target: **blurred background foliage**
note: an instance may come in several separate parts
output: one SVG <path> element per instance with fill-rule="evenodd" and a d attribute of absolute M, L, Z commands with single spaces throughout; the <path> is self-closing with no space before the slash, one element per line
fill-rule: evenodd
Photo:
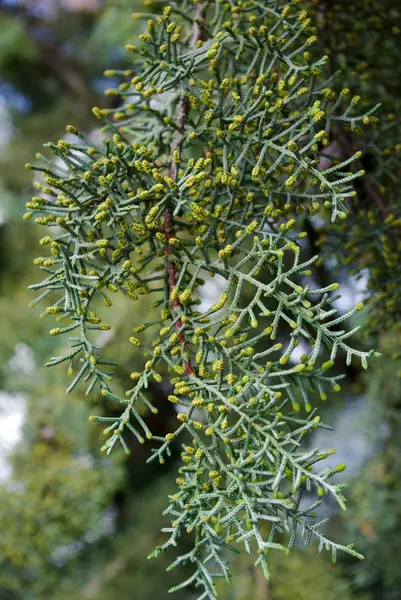
<path fill-rule="evenodd" d="M 102 3 L 98 0 L 0 0 L 0 463 L 0 597 L 9 600 L 132 600 L 163 600 L 181 574 L 165 573 L 168 556 L 155 563 L 145 560 L 148 553 L 163 539 L 159 529 L 166 523 L 161 515 L 175 478 L 173 457 L 170 465 L 145 466 L 149 449 L 133 441 L 129 459 L 117 453 L 109 459 L 99 453 L 102 431 L 87 422 L 90 413 L 100 411 L 109 414 L 114 410 L 101 398 L 89 401 L 78 391 L 66 399 L 64 371 L 42 367 L 49 357 L 58 353 L 46 319 L 37 319 L 41 309 L 27 310 L 32 298 L 26 287 L 39 277 L 33 263 L 40 231 L 21 222 L 24 204 L 32 193 L 30 174 L 23 169 L 45 142 L 65 136 L 65 124 L 71 122 L 90 134 L 95 126 L 90 107 L 111 102 L 101 95 L 110 82 L 102 76 L 104 68 L 129 67 L 130 58 L 123 48 L 137 34 L 140 23 L 129 18 L 132 10 L 147 10 L 137 0 Z M 400 359 L 387 359 L 399 350 L 401 336 L 391 331 L 375 340 L 386 353 L 366 374 L 352 370 L 341 394 L 329 399 L 326 413 L 337 428 L 317 443 L 339 449 L 335 462 L 344 457 L 349 466 L 349 509 L 340 515 L 335 506 L 325 506 L 332 515 L 331 532 L 337 540 L 354 541 L 367 558 L 361 563 L 342 557 L 336 566 L 313 550 L 298 549 L 290 559 L 278 554 L 271 556 L 272 582 L 267 582 L 253 568 L 254 556 L 234 556 L 235 585 L 221 591 L 222 600 L 401 600 L 401 427 Z M 335 66 L 347 69 L 351 79 L 362 73 L 362 88 L 369 101 L 382 100 L 388 112 L 401 105 L 400 38 L 394 1 L 372 0 L 339 1 L 331 3 L 304 0 L 321 16 L 321 10 L 333 10 L 325 42 Z M 130 305 L 118 298 L 112 311 L 113 332 L 102 332 L 111 356 L 120 356 L 119 379 L 122 390 L 131 371 L 141 369 L 143 363 L 133 350 L 125 352 L 125 341 L 137 320 Z M 152 430 L 160 436 L 168 432 L 174 409 L 166 400 L 169 390 L 167 379 L 152 390 L 160 414 L 152 416 Z M 363 289 L 348 281 L 346 303 L 353 304 Z M 316 275 L 324 280 L 329 270 L 342 271 L 331 259 L 321 266 Z M 134 309 L 146 313 L 151 310 L 144 296 Z M 217 280 L 209 283 L 210 295 L 219 294 Z M 177 600 L 191 600 L 191 594 L 176 594 Z M 157 12 L 164 2 L 153 2 L 152 11 Z"/>

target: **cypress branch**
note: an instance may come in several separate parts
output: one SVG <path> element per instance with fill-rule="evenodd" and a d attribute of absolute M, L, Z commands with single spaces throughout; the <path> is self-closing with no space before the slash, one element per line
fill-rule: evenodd
<path fill-rule="evenodd" d="M 86 382 L 86 395 L 97 389 L 107 398 L 122 405 L 120 417 L 91 417 L 91 421 L 107 421 L 105 451 L 109 454 L 118 443 L 128 453 L 126 436 L 133 434 L 142 443 L 150 439 L 154 445 L 150 459 L 163 462 L 171 456 L 171 445 L 182 438 L 183 448 L 176 493 L 172 495 L 166 512 L 173 518 L 167 542 L 152 553 L 152 557 L 179 543 L 179 537 L 194 533 L 194 548 L 171 564 L 192 563 L 195 573 L 177 589 L 194 585 L 200 588 L 199 598 L 216 598 L 215 577 L 230 580 L 227 549 L 256 546 L 265 577 L 270 576 L 266 555 L 271 549 L 290 553 L 298 537 L 331 551 L 334 561 L 339 550 L 361 558 L 351 545 L 340 545 L 324 536 L 316 511 L 326 493 L 345 508 L 342 485 L 331 481 L 345 466 L 313 468 L 334 451 L 306 450 L 303 440 L 319 427 L 325 427 L 314 409 L 316 390 L 324 401 L 329 391 L 339 391 L 342 374 L 329 375 L 331 367 L 358 360 L 365 369 L 369 358 L 377 353 L 357 350 L 349 340 L 357 330 L 343 327 L 364 307 L 360 303 L 347 314 L 338 316 L 334 306 L 336 282 L 320 288 L 307 283 L 318 257 L 304 258 L 302 219 L 317 214 L 334 223 L 347 217 L 349 200 L 355 196 L 354 183 L 365 174 L 355 167 L 362 154 L 358 151 L 342 160 L 329 153 L 330 142 L 345 128 L 371 120 L 372 110 L 357 112 L 359 97 L 331 89 L 325 74 L 326 57 L 313 58 L 317 30 L 297 0 L 285 4 L 279 0 L 232 2 L 229 15 L 220 2 L 185 2 L 166 7 L 160 17 L 149 19 L 137 47 L 130 46 L 137 74 L 106 93 L 121 98 L 118 109 L 93 109 L 107 135 L 99 148 L 71 125 L 66 128 L 80 139 L 79 145 L 62 140 L 46 146 L 57 158 L 32 168 L 44 173 L 43 196 L 35 196 L 27 207 L 38 224 L 52 229 L 39 243 L 50 248 L 51 257 L 36 259 L 46 278 L 32 289 L 59 292 L 59 300 L 45 311 L 67 325 L 50 330 L 52 336 L 79 330 L 71 341 L 72 352 L 49 360 L 48 367 L 68 360 L 69 372 L 78 371 L 67 391 Z M 99 300 L 108 308 L 112 293 L 121 293 L 134 303 L 140 295 L 154 295 L 153 308 L 161 313 L 148 323 L 133 322 L 135 335 L 128 340 L 144 354 L 144 370 L 130 374 L 134 384 L 122 398 L 111 389 L 112 374 L 103 368 L 116 364 L 103 356 L 93 332 L 111 328 L 93 308 Z M 140 411 L 141 405 L 158 412 L 147 393 L 151 380 L 160 381 L 166 370 L 173 374 L 170 401 L 177 405 L 177 427 L 163 439 L 153 436 Z M 218 274 L 222 283 L 221 296 L 204 311 L 197 310 L 204 287 Z M 154 333 L 152 348 L 145 347 L 140 334 L 150 327 Z M 300 361 L 293 360 L 294 350 L 302 343 L 306 349 Z"/>

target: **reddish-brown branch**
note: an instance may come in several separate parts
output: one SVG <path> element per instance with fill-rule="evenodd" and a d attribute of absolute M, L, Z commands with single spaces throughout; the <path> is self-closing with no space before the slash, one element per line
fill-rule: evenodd
<path fill-rule="evenodd" d="M 170 290 L 174 289 L 177 283 L 176 270 L 176 264 L 168 258 L 172 255 L 172 249 L 168 244 L 169 240 L 174 236 L 174 223 L 172 214 L 167 210 L 164 216 L 164 231 L 166 238 L 166 249 L 168 282 Z M 183 324 L 180 318 L 176 322 L 176 327 L 179 331 L 179 340 L 183 350 L 184 356 L 184 366 L 188 375 L 192 375 L 194 371 L 187 357 L 188 355 L 187 344 L 185 336 L 182 330 Z M 178 298 L 176 298 L 171 300 L 173 313 L 177 311 L 181 308 L 181 304 Z"/>
<path fill-rule="evenodd" d="M 177 166 L 174 160 L 174 152 L 179 149 L 183 135 L 186 116 L 189 110 L 189 100 L 187 96 L 182 96 L 178 104 L 177 119 L 176 123 L 177 129 L 175 130 L 172 142 L 170 160 L 170 169 L 169 173 L 170 177 L 174 179 L 176 175 Z M 175 236 L 174 225 L 174 218 L 172 212 L 168 209 L 164 215 L 163 228 L 166 239 L 166 247 L 165 252 L 167 260 L 167 272 L 170 291 L 176 287 L 177 281 L 176 264 L 169 259 L 172 254 L 172 249 L 168 241 Z M 208 2 L 200 2 L 195 7 L 195 12 L 190 47 L 195 49 L 198 41 L 202 40 L 202 30 L 201 25 L 204 19 L 204 11 Z M 176 327 L 179 331 L 179 339 L 184 355 L 184 366 L 187 374 L 191 376 L 194 372 L 188 357 L 187 343 L 184 332 L 182 331 L 183 325 L 181 318 L 176 320 Z M 171 300 L 171 304 L 173 313 L 179 311 L 181 307 L 180 299 L 176 298 Z"/>

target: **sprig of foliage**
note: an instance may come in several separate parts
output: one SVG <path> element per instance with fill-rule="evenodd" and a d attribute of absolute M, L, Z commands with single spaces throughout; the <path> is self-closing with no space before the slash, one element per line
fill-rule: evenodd
<path fill-rule="evenodd" d="M 248 551 L 255 543 L 259 553 L 258 561 L 268 578 L 267 552 L 274 548 L 290 553 L 299 535 L 307 546 L 314 539 L 335 556 L 339 549 L 360 558 L 351 545 L 342 546 L 326 538 L 315 511 L 327 493 L 344 508 L 343 487 L 330 479 L 346 467 L 313 467 L 334 452 L 306 449 L 302 441 L 317 427 L 324 427 L 312 406 L 316 390 L 324 401 L 328 390 L 339 391 L 341 375 L 327 373 L 343 353 L 348 365 L 355 356 L 365 369 L 371 352 L 361 352 L 348 343 L 358 328 L 342 328 L 364 305 L 339 316 L 335 307 L 337 283 L 319 289 L 306 281 L 316 258 L 302 258 L 302 219 L 326 208 L 333 221 L 347 217 L 347 200 L 355 195 L 352 182 L 364 172 L 349 170 L 362 153 L 358 152 L 342 162 L 324 153 L 338 129 L 371 122 L 373 110 L 357 115 L 358 97 L 350 98 L 348 89 L 336 95 L 324 76 L 326 57 L 312 58 L 317 31 L 300 2 L 248 1 L 223 5 L 219 2 L 181 2 L 165 8 L 161 17 L 149 18 L 138 48 L 128 45 L 135 62 L 129 74 L 109 70 L 106 74 L 124 81 L 106 94 L 121 98 L 119 109 L 93 109 L 108 135 L 99 147 L 73 126 L 66 127 L 79 141 L 46 144 L 55 159 L 39 156 L 40 164 L 29 167 L 43 173 L 45 183 L 36 183 L 41 194 L 28 203 L 26 218 L 37 214 L 36 222 L 52 229 L 39 243 L 51 248 L 51 256 L 36 259 L 46 278 L 30 287 L 41 292 L 34 304 L 51 295 L 55 298 L 45 314 L 56 314 L 60 325 L 50 331 L 51 335 L 71 334 L 71 351 L 48 361 L 49 367 L 67 361 L 70 373 L 77 371 L 68 391 L 84 381 L 87 395 L 96 389 L 123 408 L 119 417 L 94 416 L 90 419 L 105 423 L 108 438 L 103 448 L 108 454 L 118 442 L 128 452 L 125 436 L 132 432 L 141 443 L 152 438 L 157 444 L 149 460 L 165 461 L 178 437 L 183 436 L 182 467 L 166 513 L 173 516 L 169 540 L 150 556 L 157 556 L 186 533 L 195 532 L 194 548 L 173 563 L 193 562 L 195 574 L 175 590 L 192 584 L 201 587 L 200 598 L 216 598 L 214 577 L 230 578 L 225 550 L 242 543 Z M 99 303 L 111 306 L 110 293 L 121 293 L 134 302 L 142 295 L 151 295 L 160 311 L 154 321 L 135 324 L 134 333 L 154 328 L 152 348 L 133 335 L 129 342 L 141 349 L 146 360 L 143 371 L 131 373 L 135 385 L 122 397 L 111 390 L 113 362 L 103 356 L 95 335 L 109 327 L 98 314 Z M 173 373 L 171 401 L 177 406 L 178 427 L 164 438 L 153 437 L 141 414 L 141 405 L 157 413 L 146 392 L 151 380 L 161 381 L 163 365 Z M 221 283 L 221 297 L 204 311 L 198 310 L 204 286 L 216 275 Z M 291 359 L 300 342 L 306 348 L 300 362 Z M 306 507 L 305 501 L 312 493 L 317 498 Z M 322 359 L 324 348 L 330 352 L 329 360 Z"/>
<path fill-rule="evenodd" d="M 380 95 L 384 117 L 379 120 L 375 117 L 363 121 L 366 126 L 377 120 L 378 124 L 369 128 L 369 135 L 365 136 L 357 123 L 340 133 L 326 150 L 342 161 L 362 149 L 364 154 L 360 161 L 361 166 L 366 167 L 366 173 L 355 183 L 359 195 L 349 202 L 349 217 L 346 222 L 327 224 L 321 229 L 319 243 L 322 253 L 330 256 L 337 255 L 339 264 L 348 266 L 351 275 L 363 274 L 368 279 L 366 297 L 369 301 L 370 309 L 367 332 L 378 334 L 383 331 L 401 327 L 400 316 L 399 262 L 401 215 L 399 207 L 400 161 L 401 152 L 400 105 L 397 79 L 392 77 L 394 66 L 401 59 L 401 15 L 391 2 L 357 0 L 349 7 L 345 0 L 331 4 L 327 3 L 317 15 L 319 33 L 324 40 L 326 50 L 329 54 L 329 68 L 332 73 L 341 69 L 334 89 L 351 86 L 355 76 L 359 76 L 364 96 L 360 104 L 365 108 Z M 356 51 L 361 37 L 366 39 L 363 55 Z"/>

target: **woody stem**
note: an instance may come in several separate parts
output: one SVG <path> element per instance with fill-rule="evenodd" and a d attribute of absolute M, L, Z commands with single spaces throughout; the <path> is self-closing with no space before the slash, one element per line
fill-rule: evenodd
<path fill-rule="evenodd" d="M 176 127 L 173 137 L 170 158 L 170 168 L 169 175 L 173 180 L 176 175 L 177 166 L 174 160 L 174 154 L 179 148 L 182 143 L 185 120 L 189 110 L 189 100 L 187 96 L 182 96 L 178 105 Z M 169 244 L 169 240 L 175 236 L 174 223 L 174 218 L 170 208 L 164 213 L 163 228 L 166 240 L 166 246 L 165 251 L 167 267 L 167 275 L 170 292 L 176 287 L 177 281 L 176 263 L 171 260 L 172 250 Z M 204 11 L 208 2 L 201 2 L 196 4 L 191 39 L 191 48 L 195 49 L 198 43 L 202 38 L 202 30 L 201 26 L 204 20 Z M 194 372 L 189 360 L 186 337 L 182 330 L 183 324 L 181 318 L 177 318 L 176 327 L 179 332 L 179 341 L 182 348 L 184 359 L 184 366 L 187 374 L 191 376 Z M 182 306 L 178 297 L 171 300 L 172 314 L 180 313 Z"/>

